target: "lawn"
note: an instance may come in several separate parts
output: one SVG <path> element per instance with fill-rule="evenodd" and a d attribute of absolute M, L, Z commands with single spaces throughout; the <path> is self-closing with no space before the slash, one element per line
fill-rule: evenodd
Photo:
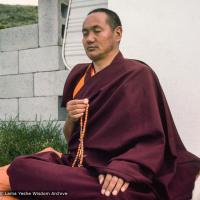
<path fill-rule="evenodd" d="M 45 123 L 41 121 L 37 121 L 32 124 L 25 122 L 19 122 L 15 119 L 9 119 L 9 121 L 0 120 L 0 166 L 6 165 L 12 161 L 16 156 L 32 154 L 42 150 L 43 149 L 50 146 L 59 151 L 63 153 L 67 153 L 67 146 L 65 140 L 61 137 L 62 129 L 60 125 L 55 121 L 50 120 Z"/>
<path fill-rule="evenodd" d="M 30 6 L 12 5 L 8 5 L 0 4 L 0 29 L 3 29 L 13 27 L 26 25 L 38 23 L 38 7 L 36 6 Z"/>

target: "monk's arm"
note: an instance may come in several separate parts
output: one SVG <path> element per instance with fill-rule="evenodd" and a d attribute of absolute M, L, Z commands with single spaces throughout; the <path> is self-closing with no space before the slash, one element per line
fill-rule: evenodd
<path fill-rule="evenodd" d="M 67 117 L 65 122 L 63 130 L 66 141 L 69 141 L 69 139 L 72 133 L 74 128 L 74 123 L 76 123 L 72 120 L 70 119 L 72 118 Z"/>

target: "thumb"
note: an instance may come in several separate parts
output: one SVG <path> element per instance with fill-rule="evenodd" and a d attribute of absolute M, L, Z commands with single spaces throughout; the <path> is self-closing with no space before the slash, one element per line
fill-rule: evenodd
<path fill-rule="evenodd" d="M 102 184 L 104 180 L 105 176 L 102 174 L 100 174 L 98 178 L 99 178 L 99 183 Z"/>

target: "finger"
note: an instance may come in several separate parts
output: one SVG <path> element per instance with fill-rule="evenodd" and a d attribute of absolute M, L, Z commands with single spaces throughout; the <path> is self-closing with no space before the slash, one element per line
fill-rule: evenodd
<path fill-rule="evenodd" d="M 81 114 L 77 114 L 72 117 L 75 119 L 79 119 L 82 115 L 83 117 L 83 113 L 79 113 Z"/>
<path fill-rule="evenodd" d="M 68 104 L 66 108 L 68 112 L 76 109 L 85 109 L 87 105 L 88 104 L 74 104 L 72 105 Z"/>
<path fill-rule="evenodd" d="M 114 188 L 112 193 L 113 195 L 117 195 L 119 192 L 124 183 L 123 179 L 119 178 Z"/>
<path fill-rule="evenodd" d="M 56 153 L 60 158 L 62 157 L 62 153 L 58 151 L 57 152 L 54 148 L 50 147 L 48 147 L 44 149 L 43 150 L 38 152 L 38 153 L 43 152 L 51 151 Z"/>
<path fill-rule="evenodd" d="M 84 98 L 86 99 L 74 99 L 68 102 L 68 103 L 72 105 L 81 104 L 88 104 L 89 100 L 90 99 Z"/>
<path fill-rule="evenodd" d="M 88 100 L 86 99 L 74 99 L 68 102 L 73 105 L 80 104 L 86 104 Z"/>
<path fill-rule="evenodd" d="M 68 116 L 68 119 L 66 119 L 70 122 L 69 123 L 77 122 L 76 121 L 83 116 L 83 113 L 79 114 L 77 114 L 72 116 Z"/>
<path fill-rule="evenodd" d="M 112 192 L 117 183 L 118 179 L 118 177 L 116 176 L 112 176 L 112 178 L 109 183 L 109 184 L 106 189 L 105 194 L 106 196 L 110 196 L 110 195 Z"/>
<path fill-rule="evenodd" d="M 55 150 L 52 151 L 54 152 L 61 158 L 62 157 L 62 153 Z"/>
<path fill-rule="evenodd" d="M 98 178 L 99 178 L 99 183 L 102 184 L 104 180 L 105 176 L 106 175 L 100 174 Z"/>
<path fill-rule="evenodd" d="M 70 105 L 71 104 L 67 105 L 66 110 L 68 112 L 73 111 L 79 109 L 84 109 L 85 112 L 87 105 L 89 108 L 89 104 L 78 104 Z"/>
<path fill-rule="evenodd" d="M 122 193 L 123 192 L 128 188 L 129 184 L 128 182 L 125 182 L 123 186 L 121 188 Z"/>
<path fill-rule="evenodd" d="M 74 116 L 72 115 L 80 114 L 85 112 L 85 109 L 77 109 L 72 111 L 71 112 L 70 110 L 69 115 Z"/>
<path fill-rule="evenodd" d="M 109 183 L 112 178 L 112 175 L 111 174 L 107 174 L 104 180 L 104 181 L 101 192 L 103 194 L 105 193 L 107 186 L 108 188 Z"/>

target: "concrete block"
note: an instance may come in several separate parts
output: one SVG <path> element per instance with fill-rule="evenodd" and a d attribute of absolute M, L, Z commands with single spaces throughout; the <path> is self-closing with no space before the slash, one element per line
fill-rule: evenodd
<path fill-rule="evenodd" d="M 47 120 L 51 119 L 52 120 L 58 120 L 58 97 L 56 96 L 53 96 L 49 97 L 40 97 L 24 98 L 20 98 L 19 101 L 19 120 L 30 121 L 34 121 Z"/>
<path fill-rule="evenodd" d="M 39 13 L 39 45 L 42 46 L 58 45 L 62 45 L 62 21 L 61 19 L 66 16 L 66 7 L 60 5 L 64 4 L 63 3 L 68 6 L 68 0 L 39 0 L 38 15 Z"/>
<path fill-rule="evenodd" d="M 17 117 L 18 113 L 18 99 L 0 99 L 0 119 L 3 120 L 8 120 L 9 118 L 13 118 Z"/>
<path fill-rule="evenodd" d="M 38 46 L 38 24 L 33 24 L 35 25 L 29 25 L 18 27 L 4 29 L 0 30 L 0 51 L 12 51 L 22 49 L 33 48 L 37 48 Z"/>
<path fill-rule="evenodd" d="M 54 70 L 65 69 L 64 64 L 62 59 L 61 46 L 50 46 L 52 47 L 48 47 L 33 49 L 31 49 L 19 51 L 19 72 L 22 73 L 34 72 L 43 71 L 50 71 Z"/>
<path fill-rule="evenodd" d="M 66 108 L 64 107 L 59 106 L 61 105 L 62 97 L 63 96 L 59 96 L 58 99 L 58 120 L 65 121 L 67 116 Z"/>
<path fill-rule="evenodd" d="M 24 97 L 28 97 L 33 96 L 33 74 L 24 74 L 20 75 L 14 75 L 4 76 L 0 76 L 0 98 L 7 98 Z"/>
<path fill-rule="evenodd" d="M 63 70 L 59 71 L 45 72 L 35 73 L 34 76 L 34 96 L 45 96 L 58 95 L 62 95 L 63 91 L 64 84 L 66 80 L 67 76 L 69 72 L 68 70 Z"/>
<path fill-rule="evenodd" d="M 14 51 L 12 52 L 0 52 L 0 75 L 15 74 L 19 73 L 18 72 L 18 51 Z"/>

